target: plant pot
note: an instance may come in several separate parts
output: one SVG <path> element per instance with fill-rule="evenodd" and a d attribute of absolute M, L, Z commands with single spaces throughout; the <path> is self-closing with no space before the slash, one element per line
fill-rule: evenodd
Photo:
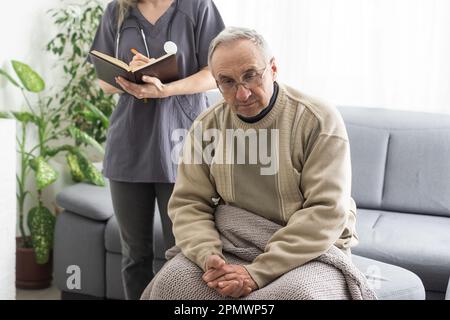
<path fill-rule="evenodd" d="M 50 287 L 52 279 L 52 273 L 53 269 L 52 262 L 52 255 L 47 263 L 42 265 L 37 263 L 35 253 L 33 248 L 23 248 L 21 238 L 16 238 L 16 288 L 25 289 L 42 289 Z"/>

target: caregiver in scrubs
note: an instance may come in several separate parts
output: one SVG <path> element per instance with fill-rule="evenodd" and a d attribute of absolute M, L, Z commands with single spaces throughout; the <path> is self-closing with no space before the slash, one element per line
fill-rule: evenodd
<path fill-rule="evenodd" d="M 100 85 L 106 93 L 120 93 L 119 101 L 111 117 L 106 146 L 103 173 L 109 180 L 114 210 L 120 230 L 122 245 L 122 275 L 126 299 L 139 299 L 142 292 L 153 277 L 153 218 L 156 199 L 161 217 L 166 250 L 174 245 L 171 222 L 167 214 L 167 204 L 172 192 L 176 176 L 177 163 L 171 159 L 171 153 L 178 141 L 172 141 L 172 132 L 177 129 L 189 129 L 193 121 L 209 104 L 204 92 L 217 86 L 208 69 L 207 57 L 210 41 L 225 27 L 221 16 L 212 0 L 116 0 L 108 4 L 91 48 L 115 57 L 125 62 L 138 65 L 176 50 L 180 80 L 163 84 L 156 78 L 144 77 L 145 84 L 137 85 L 120 78 L 116 79 L 122 91 L 100 80 Z"/>

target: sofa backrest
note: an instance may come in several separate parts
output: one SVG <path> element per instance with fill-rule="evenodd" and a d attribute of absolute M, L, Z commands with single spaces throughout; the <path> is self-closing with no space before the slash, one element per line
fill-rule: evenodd
<path fill-rule="evenodd" d="M 369 108 L 349 107 L 339 107 L 347 128 L 350 142 L 353 177 L 352 182 L 352 194 L 359 208 L 365 208 L 445 216 L 450 216 L 450 116 L 446 115 Z"/>
<path fill-rule="evenodd" d="M 352 171 L 352 195 L 359 208 L 375 209 L 434 215 L 450 216 L 450 115 L 433 114 L 372 108 L 354 107 L 339 107 L 348 131 L 351 149 Z M 216 90 L 207 93 L 208 98 L 211 105 L 222 99 L 221 93 Z"/>

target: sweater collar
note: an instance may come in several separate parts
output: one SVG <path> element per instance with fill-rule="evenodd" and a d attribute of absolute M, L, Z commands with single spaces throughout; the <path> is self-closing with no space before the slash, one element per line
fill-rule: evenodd
<path fill-rule="evenodd" d="M 238 114 L 236 115 L 243 121 L 249 123 L 254 123 L 264 118 L 271 110 L 275 103 L 278 93 L 278 84 L 274 81 L 273 88 L 273 94 L 271 98 L 267 107 L 263 109 L 260 113 L 255 116 L 249 117 L 244 117 Z"/>
<path fill-rule="evenodd" d="M 244 129 L 244 130 L 252 128 L 257 129 L 261 129 L 269 127 L 272 124 L 279 114 L 284 108 L 286 104 L 287 97 L 286 90 L 283 85 L 277 83 L 278 90 L 276 96 L 275 96 L 273 105 L 263 117 L 257 121 L 252 123 L 244 121 L 234 112 L 230 110 L 232 117 L 234 125 L 238 128 Z M 268 107 L 263 110 L 265 110 L 270 107 Z"/>

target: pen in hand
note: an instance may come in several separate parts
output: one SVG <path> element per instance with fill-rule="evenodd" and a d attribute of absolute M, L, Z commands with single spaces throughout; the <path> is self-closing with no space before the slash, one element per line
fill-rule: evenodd
<path fill-rule="evenodd" d="M 131 64 L 130 62 L 130 67 L 133 63 L 133 61 L 137 61 L 136 62 L 140 60 L 144 60 L 142 59 L 144 56 L 138 52 L 135 48 L 131 48 L 130 51 L 136 56 L 132 58 L 134 59 L 133 60 Z M 145 103 L 147 103 L 147 98 L 144 98 L 143 101 Z M 144 61 L 141 62 L 145 63 Z"/>
<path fill-rule="evenodd" d="M 142 54 L 134 48 L 131 48 L 130 51 L 135 55 L 130 63 L 130 65 L 132 68 L 136 68 L 149 63 L 157 59 L 146 57 L 146 56 Z"/>
<path fill-rule="evenodd" d="M 138 51 L 134 48 L 129 49 L 135 56 L 134 56 L 132 62 L 131 60 L 130 66 L 133 68 L 139 67 L 155 60 L 154 58 L 149 58 L 143 55 Z M 145 82 L 150 83 L 154 85 L 160 91 L 164 90 L 163 89 L 163 85 L 158 81 L 147 81 Z M 144 99 L 143 99 L 146 104 L 147 100 L 145 97 Z M 152 79 L 148 77 L 144 77 L 149 79 L 148 80 Z"/>

